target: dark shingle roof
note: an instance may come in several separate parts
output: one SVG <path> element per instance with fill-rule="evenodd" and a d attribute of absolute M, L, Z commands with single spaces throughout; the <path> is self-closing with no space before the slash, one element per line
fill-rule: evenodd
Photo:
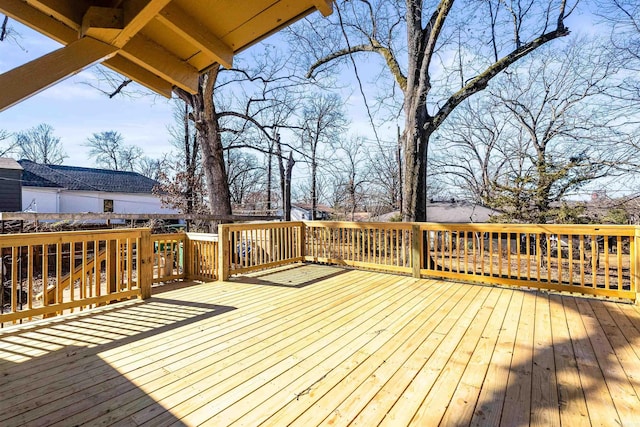
<path fill-rule="evenodd" d="M 134 172 L 118 171 L 70 166 L 39 164 L 25 159 L 17 161 L 24 168 L 23 177 L 23 185 L 34 187 L 65 188 L 69 190 L 84 191 L 93 191 L 127 193 L 151 193 L 158 182 Z"/>

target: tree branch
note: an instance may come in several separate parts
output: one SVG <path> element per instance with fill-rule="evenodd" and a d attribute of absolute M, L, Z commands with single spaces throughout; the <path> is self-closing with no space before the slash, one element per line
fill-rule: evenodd
<path fill-rule="evenodd" d="M 526 44 L 516 49 L 501 59 L 490 66 L 485 71 L 469 81 L 464 87 L 450 97 L 439 110 L 432 120 L 425 125 L 426 130 L 435 130 L 460 103 L 472 95 L 483 90 L 487 87 L 490 80 L 514 63 L 528 54 L 532 51 L 546 43 L 557 38 L 567 36 L 570 31 L 563 25 L 552 32 L 546 33 Z"/>

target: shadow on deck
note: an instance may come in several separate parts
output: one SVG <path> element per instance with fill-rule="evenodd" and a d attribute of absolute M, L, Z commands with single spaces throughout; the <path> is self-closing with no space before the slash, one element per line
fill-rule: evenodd
<path fill-rule="evenodd" d="M 488 425 L 522 426 L 537 425 L 636 425 L 640 406 L 640 310 L 632 305 L 544 292 L 464 284 L 313 265 L 302 265 L 237 277 L 229 281 L 168 290 L 144 302 L 129 302 L 5 331 L 0 336 L 0 425 L 102 424 L 172 425 L 308 425 L 329 424 L 449 426 Z"/>

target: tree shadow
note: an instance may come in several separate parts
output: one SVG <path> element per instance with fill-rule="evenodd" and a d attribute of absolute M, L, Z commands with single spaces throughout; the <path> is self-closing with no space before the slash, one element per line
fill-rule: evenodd
<path fill-rule="evenodd" d="M 177 425 L 184 425 L 144 389 L 144 378 L 129 378 L 129 374 L 142 366 L 149 366 L 154 360 L 148 360 L 149 355 L 137 349 L 172 339 L 170 335 L 164 334 L 231 311 L 234 307 L 154 297 L 145 301 L 126 302 L 64 317 L 7 328 L 0 336 L 0 426 L 49 425 L 56 423 L 67 425 L 89 425 L 93 423 L 113 424 L 117 422 L 138 423 L 136 412 L 141 410 L 149 416 L 165 414 Z M 148 378 L 156 378 L 165 374 L 149 368 L 146 373 Z M 136 404 L 127 406 L 130 401 Z"/>
<path fill-rule="evenodd" d="M 479 390 L 479 401 L 468 402 L 475 405 L 472 411 L 463 411 L 457 422 L 447 424 L 459 427 L 472 425 L 479 426 L 582 425 L 638 426 L 640 422 L 640 314 L 630 306 L 617 307 L 616 303 L 593 299 L 535 292 L 537 302 L 548 303 L 548 313 L 545 309 L 528 319 L 520 317 L 518 333 L 532 334 L 529 342 L 532 348 L 524 350 L 516 337 L 511 352 L 510 364 L 487 369 L 482 387 L 492 384 L 491 390 Z M 496 363 L 494 352 L 491 363 Z"/>

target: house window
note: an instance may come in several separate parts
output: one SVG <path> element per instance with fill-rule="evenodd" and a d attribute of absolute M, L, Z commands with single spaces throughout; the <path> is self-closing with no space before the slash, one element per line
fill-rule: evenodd
<path fill-rule="evenodd" d="M 103 212 L 108 213 L 113 213 L 114 211 L 114 204 L 113 200 L 107 199 L 106 198 L 103 202 L 103 208 L 104 206 Z"/>

